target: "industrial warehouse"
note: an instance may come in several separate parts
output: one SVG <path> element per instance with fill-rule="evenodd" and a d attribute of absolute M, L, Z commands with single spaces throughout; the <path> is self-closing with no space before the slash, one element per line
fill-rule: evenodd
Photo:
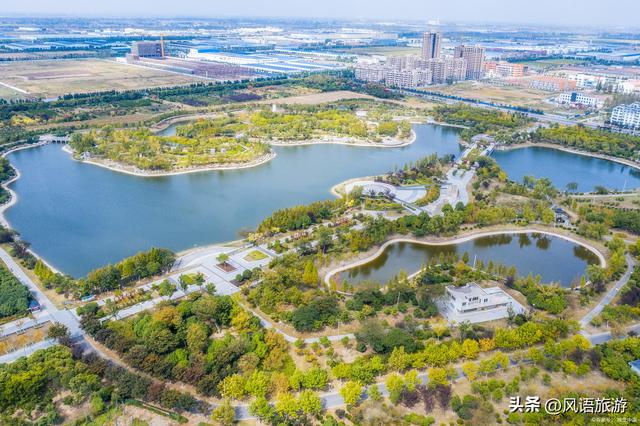
<path fill-rule="evenodd" d="M 319 52 L 299 51 L 270 48 L 259 48 L 249 45 L 243 45 L 232 47 L 210 46 L 205 45 L 189 48 L 186 54 L 182 51 L 172 54 L 162 38 L 160 41 L 137 41 L 133 43 L 130 54 L 126 56 L 126 63 L 219 80 L 237 80 L 284 75 L 290 75 L 307 72 L 332 71 L 346 68 L 345 64 L 335 61 L 348 55 L 328 54 Z"/>

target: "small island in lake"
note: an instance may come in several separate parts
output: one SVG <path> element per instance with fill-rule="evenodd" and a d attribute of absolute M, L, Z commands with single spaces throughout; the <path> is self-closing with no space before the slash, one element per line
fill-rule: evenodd
<path fill-rule="evenodd" d="M 115 129 L 109 126 L 84 133 L 77 133 L 72 136 L 70 146 L 76 158 L 123 171 L 140 174 L 149 173 L 184 171 L 203 169 L 228 168 L 235 166 L 242 167 L 268 160 L 273 156 L 269 145 L 242 135 L 241 129 L 245 126 L 236 119 L 227 117 L 210 120 L 204 120 L 178 126 L 176 136 L 158 136 L 146 128 L 130 129 Z"/>
<path fill-rule="evenodd" d="M 256 111 L 230 113 L 214 119 L 202 119 L 177 126 L 175 135 L 158 135 L 147 128 L 125 129 L 116 129 L 110 126 L 73 134 L 69 146 L 75 159 L 132 174 L 149 175 L 184 173 L 193 171 L 249 167 L 264 163 L 275 156 L 270 145 L 292 145 L 310 143 L 341 143 L 363 145 L 397 146 L 411 142 L 412 131 L 409 122 L 389 119 L 372 121 L 366 119 L 366 113 L 334 108 L 288 108 L 280 112 L 263 109 Z"/>

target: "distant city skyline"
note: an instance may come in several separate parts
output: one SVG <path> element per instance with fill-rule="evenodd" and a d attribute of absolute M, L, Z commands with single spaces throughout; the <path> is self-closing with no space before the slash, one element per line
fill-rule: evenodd
<path fill-rule="evenodd" d="M 383 22 L 387 20 L 422 20 L 426 21 L 437 19 L 454 22 L 495 22 L 551 25 L 573 27 L 640 27 L 640 0 L 538 0 L 534 2 L 522 2 L 511 0 L 450 0 L 446 1 L 388 0 L 353 0 L 349 1 L 335 0 L 275 0 L 267 4 L 260 0 L 237 0 L 233 2 L 212 1 L 205 4 L 197 0 L 116 0 L 93 2 L 82 0 L 27 0 L 3 4 L 1 15 L 37 16 L 118 17 L 193 17 L 222 18 L 229 17 L 282 18 L 333 18 L 349 20 L 375 20 Z"/>

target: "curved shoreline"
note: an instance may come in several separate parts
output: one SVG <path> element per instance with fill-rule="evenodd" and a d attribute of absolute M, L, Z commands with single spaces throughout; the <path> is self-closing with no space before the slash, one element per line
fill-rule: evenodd
<path fill-rule="evenodd" d="M 4 212 L 17 203 L 18 199 L 18 195 L 9 186 L 21 177 L 21 173 L 19 169 L 9 162 L 11 167 L 15 170 L 15 176 L 0 185 L 9 193 L 10 197 L 8 201 L 0 206 L 0 224 L 8 228 L 11 227 L 9 223 L 4 216 Z M 15 147 L 1 154 L 1 158 L 5 158 L 11 153 L 32 148 L 43 146 L 48 144 L 48 142 L 39 142 L 37 143 Z"/>
<path fill-rule="evenodd" d="M 21 177 L 21 173 L 19 169 L 10 163 L 11 167 L 15 170 L 15 176 L 0 185 L 10 194 L 10 199 L 5 203 L 0 206 L 0 224 L 5 227 L 11 229 L 11 226 L 5 216 L 5 212 L 18 202 L 18 195 L 14 190 L 10 188 L 10 185 L 15 182 Z M 10 154 L 17 151 L 43 146 L 48 144 L 48 142 L 39 142 L 34 144 L 19 146 L 2 153 L 1 157 L 5 158 Z M 62 274 L 59 270 L 52 265 L 45 259 L 31 249 L 28 249 L 29 253 L 41 261 L 54 272 Z"/>
<path fill-rule="evenodd" d="M 480 238 L 508 234 L 519 234 L 538 233 L 560 238 L 579 245 L 588 249 L 597 256 L 602 267 L 606 267 L 606 260 L 601 251 L 594 246 L 588 243 L 567 235 L 547 230 L 541 230 L 533 228 L 528 228 L 524 229 L 518 228 L 519 229 L 508 230 L 510 229 L 471 233 L 436 241 L 419 240 L 414 238 L 406 237 L 400 237 L 389 240 L 384 243 L 372 254 L 364 258 L 345 265 L 334 268 L 328 271 L 325 275 L 323 281 L 328 287 L 332 278 L 338 274 L 366 264 L 371 262 L 383 254 L 386 249 L 390 246 L 397 243 L 410 243 L 428 246 L 442 246 L 455 244 L 459 244 Z"/>
<path fill-rule="evenodd" d="M 369 180 L 373 181 L 376 177 L 380 177 L 378 175 L 375 176 L 357 177 L 345 180 L 331 187 L 330 192 L 331 194 L 337 198 L 339 198 L 345 195 L 346 194 L 341 194 L 338 190 L 338 188 L 342 187 L 343 188 L 352 183 L 359 182 L 357 181 Z"/>
<path fill-rule="evenodd" d="M 134 166 L 128 169 L 116 162 L 109 160 L 101 160 L 79 159 L 75 158 L 71 149 L 66 145 L 62 149 L 69 154 L 72 160 L 104 168 L 112 171 L 140 177 L 157 177 L 172 176 L 211 171 L 244 169 L 259 166 L 273 160 L 277 154 L 273 152 L 246 163 L 231 163 L 228 165 L 214 165 L 197 167 L 181 170 L 152 172 L 139 169 Z M 411 138 L 406 141 L 397 141 L 397 143 L 381 143 L 351 142 L 336 140 L 319 140 L 295 141 L 290 143 L 276 142 L 269 142 L 270 146 L 288 147 L 314 145 L 331 144 L 359 147 L 388 148 L 397 148 L 407 146 L 415 142 L 417 138 L 416 132 L 412 129 L 411 134 Z"/>
<path fill-rule="evenodd" d="M 150 130 L 157 135 L 170 127 L 179 123 L 194 121 L 202 119 L 215 118 L 221 115 L 218 111 L 217 113 L 207 113 L 180 115 L 175 116 L 166 118 L 154 124 L 149 126 Z"/>
<path fill-rule="evenodd" d="M 276 153 L 272 152 L 266 155 L 260 157 L 247 163 L 234 163 L 224 166 L 205 166 L 188 169 L 165 172 L 149 172 L 143 171 L 134 167 L 134 170 L 129 170 L 116 165 L 118 163 L 110 164 L 105 164 L 103 161 L 78 159 L 74 158 L 72 150 L 67 145 L 61 149 L 69 154 L 72 160 L 104 168 L 116 172 L 145 178 L 150 177 L 157 177 L 172 176 L 210 171 L 231 170 L 242 169 L 254 167 L 267 163 L 276 157 Z"/>
<path fill-rule="evenodd" d="M 325 139 L 315 139 L 299 141 L 285 142 L 267 142 L 269 145 L 281 147 L 287 147 L 332 144 L 358 147 L 381 148 L 396 148 L 408 146 L 417 140 L 417 133 L 412 128 L 411 133 L 411 137 L 405 141 L 397 139 L 393 139 L 386 142 L 362 142 L 358 141 L 354 142 L 350 142 L 346 140 Z"/>
<path fill-rule="evenodd" d="M 592 246 L 566 236 L 547 231 L 533 230 L 520 230 L 509 231 L 495 231 L 484 234 L 471 234 L 444 242 L 428 242 L 410 239 L 406 242 L 412 242 L 420 244 L 435 245 L 444 245 L 453 243 L 466 241 L 484 236 L 512 233 L 538 232 L 556 236 L 581 245 L 586 247 L 597 255 L 602 265 L 606 264 L 604 257 L 600 251 Z M 18 195 L 9 186 L 14 182 L 18 180 L 21 175 L 20 170 L 12 164 L 11 165 L 16 172 L 15 176 L 1 185 L 11 194 L 10 200 L 6 203 L 0 206 L 0 223 L 5 226 L 10 227 L 9 223 L 5 216 L 5 212 L 18 202 Z M 143 177 L 154 177 L 163 175 L 156 174 L 145 176 L 122 170 L 116 168 L 112 168 L 102 164 L 79 160 L 74 159 L 118 172 Z M 39 147 L 49 143 L 37 143 L 35 144 L 19 146 L 2 153 L 4 158 L 15 151 Z M 412 128 L 413 138 L 401 145 L 385 146 L 386 147 L 395 147 L 404 146 L 412 143 L 418 138 L 416 133 Z M 205 171 L 203 168 L 197 170 L 183 171 L 176 173 L 170 173 L 167 175 L 175 175 Z M 336 191 L 337 187 L 348 182 L 348 180 L 335 185 L 330 189 L 331 193 L 336 196 L 340 196 Z M 32 253 L 46 264 L 54 271 L 60 272 L 40 256 L 32 251 Z M 399 242 L 400 238 L 386 242 L 381 248 L 383 250 L 392 242 Z M 328 284 L 328 278 L 338 273 L 335 271 L 330 271 L 324 279 Z M 382 253 L 379 248 L 378 252 L 368 260 L 365 263 L 374 259 Z M 241 167 L 232 167 L 224 169 L 232 169 L 252 167 L 259 165 L 258 164 Z M 348 267 L 341 270 L 350 269 L 360 265 L 352 264 Z M 563 148 L 550 144 L 549 148 L 558 149 Z M 523 148 L 529 145 L 511 147 L 511 149 Z M 262 161 L 267 162 L 276 156 L 275 151 L 272 157 Z M 354 144 L 334 142 L 340 144 L 355 146 Z M 66 146 L 62 149 L 69 153 L 68 147 Z M 361 176 L 350 180 L 362 180 Z M 225 170 L 220 167 L 212 170 Z M 579 151 L 576 154 L 586 155 Z M 439 124 L 428 123 L 427 124 L 437 125 Z M 284 146 L 291 146 L 289 143 Z"/>
<path fill-rule="evenodd" d="M 496 150 L 501 151 L 507 151 L 527 148 L 532 147 L 539 147 L 557 150 L 577 155 L 580 155 L 610 161 L 640 170 L 640 163 L 627 159 L 586 151 L 576 149 L 568 147 L 562 145 L 558 145 L 546 142 L 535 143 L 531 142 L 521 144 L 505 145 L 502 144 L 496 147 Z"/>

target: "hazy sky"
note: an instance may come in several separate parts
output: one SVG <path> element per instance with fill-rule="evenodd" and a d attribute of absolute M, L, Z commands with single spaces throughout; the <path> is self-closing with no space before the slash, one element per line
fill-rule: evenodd
<path fill-rule="evenodd" d="M 131 16 L 166 17 L 191 16 L 214 17 L 238 16 L 273 17 L 304 17 L 358 19 L 403 19 L 424 20 L 437 18 L 448 21 L 482 21 L 538 23 L 574 26 L 640 26 L 640 0 L 342 0 L 0 0 L 0 15 L 14 14 L 27 15 Z"/>

